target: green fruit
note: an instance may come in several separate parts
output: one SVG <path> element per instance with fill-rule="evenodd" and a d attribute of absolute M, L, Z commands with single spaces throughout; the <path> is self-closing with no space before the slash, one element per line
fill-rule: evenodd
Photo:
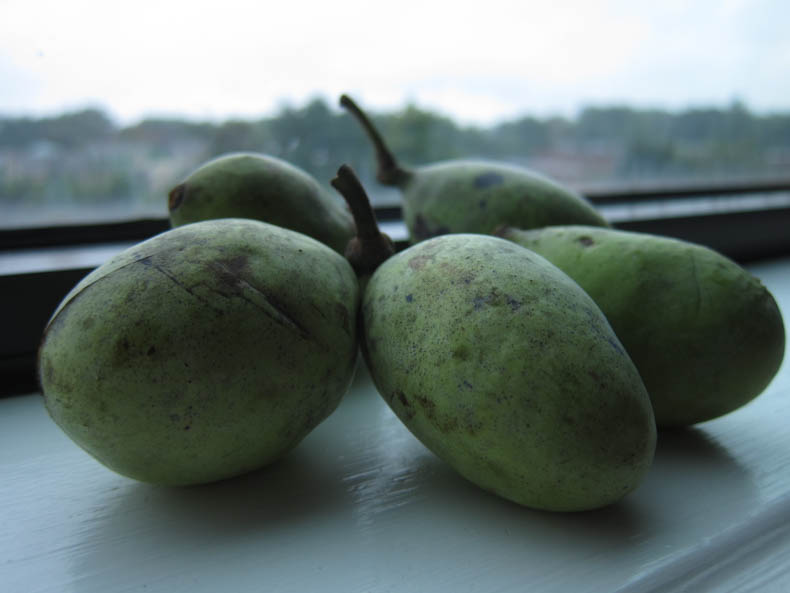
<path fill-rule="evenodd" d="M 540 256 L 502 239 L 486 235 L 454 234 L 426 240 L 388 258 L 372 274 L 362 299 L 362 348 L 377 389 L 395 413 L 426 446 L 472 482 L 507 499 L 533 508 L 566 511 L 590 509 L 613 503 L 638 486 L 651 463 L 657 434 L 649 399 L 637 371 L 598 307 L 572 280 Z"/>
<path fill-rule="evenodd" d="M 585 198 L 551 180 L 528 169 L 501 163 L 471 160 L 454 160 L 409 170 L 400 166 L 367 116 L 348 96 L 342 95 L 340 103 L 357 117 L 374 145 L 379 165 L 378 179 L 382 184 L 400 187 L 403 199 L 403 215 L 412 244 L 433 236 L 452 233 L 475 233 L 492 234 L 499 225 L 506 224 L 523 228 L 533 228 L 561 224 L 609 225 Z"/>
<path fill-rule="evenodd" d="M 89 274 L 62 301 L 47 324 L 39 353 L 39 375 L 46 406 L 52 418 L 77 444 L 114 471 L 142 481 L 174 485 L 204 483 L 244 473 L 274 461 L 291 449 L 335 409 L 350 383 L 358 351 L 356 316 L 359 298 L 356 277 L 346 260 L 328 247 L 304 235 L 254 220 L 225 219 L 195 223 L 170 230 L 128 249 Z"/>
<path fill-rule="evenodd" d="M 578 282 L 599 305 L 634 361 L 650 394 L 659 426 L 680 426 L 694 424 L 726 414 L 749 402 L 764 390 L 780 367 L 784 353 L 785 335 L 781 314 L 773 297 L 760 281 L 739 265 L 711 249 L 684 241 L 641 233 L 587 227 L 569 226 L 525 231 L 503 228 L 501 235 L 544 256 Z"/>
<path fill-rule="evenodd" d="M 341 254 L 355 232 L 352 217 L 342 202 L 321 187 L 317 181 L 304 171 L 282 160 L 267 155 L 251 153 L 231 153 L 205 163 L 169 192 L 169 214 L 172 227 L 203 220 L 234 217 L 255 219 L 300 232 L 319 240 Z"/>

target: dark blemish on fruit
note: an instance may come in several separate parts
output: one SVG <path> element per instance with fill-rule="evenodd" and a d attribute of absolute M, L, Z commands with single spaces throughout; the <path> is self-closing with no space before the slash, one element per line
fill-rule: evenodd
<path fill-rule="evenodd" d="M 476 435 L 479 430 L 481 430 L 483 426 L 482 422 L 476 421 L 478 422 L 469 422 L 466 427 L 468 435 L 472 436 Z"/>
<path fill-rule="evenodd" d="M 492 289 L 488 295 L 484 296 L 476 296 L 473 300 L 473 307 L 475 311 L 479 311 L 485 305 L 489 305 L 496 306 L 501 304 L 500 294 L 497 293 L 496 289 Z"/>
<path fill-rule="evenodd" d="M 458 418 L 452 417 L 448 419 L 447 418 L 444 422 L 440 422 L 437 426 L 442 432 L 447 433 L 454 431 L 458 429 Z"/>
<path fill-rule="evenodd" d="M 405 416 L 406 420 L 410 420 L 415 416 L 415 412 L 411 404 L 408 400 L 403 392 L 397 389 L 392 395 L 390 399 L 391 403 L 396 398 L 400 403 L 402 407 L 402 411 Z"/>
<path fill-rule="evenodd" d="M 486 464 L 488 468 L 493 474 L 497 476 L 501 479 L 509 480 L 509 473 L 506 471 L 497 463 L 487 459 Z"/>
<path fill-rule="evenodd" d="M 410 303 L 413 302 L 413 296 L 412 294 L 408 294 L 407 296 L 406 294 L 405 300 Z"/>
<path fill-rule="evenodd" d="M 184 427 L 185 432 L 186 431 L 190 430 L 191 426 L 189 425 L 188 425 Z"/>
<path fill-rule="evenodd" d="M 211 264 L 212 269 L 216 272 L 219 280 L 223 283 L 237 289 L 243 280 L 241 276 L 248 263 L 248 258 L 245 254 L 230 258 L 218 260 Z"/>
<path fill-rule="evenodd" d="M 478 204 L 479 208 L 481 209 L 485 209 L 487 205 L 487 201 L 485 200 L 480 200 Z"/>
<path fill-rule="evenodd" d="M 506 296 L 506 301 L 507 303 L 510 307 L 513 312 L 517 311 L 522 305 L 522 302 L 521 302 L 514 298 L 510 296 Z"/>
<path fill-rule="evenodd" d="M 186 183 L 181 183 L 174 188 L 169 192 L 168 207 L 170 211 L 176 210 L 181 204 L 185 196 L 186 190 Z"/>
<path fill-rule="evenodd" d="M 431 421 L 435 419 L 435 411 L 436 405 L 433 401 L 429 399 L 424 396 L 416 396 L 415 399 L 425 412 L 427 417 Z"/>
<path fill-rule="evenodd" d="M 435 404 L 429 400 L 425 399 L 425 405 L 424 407 L 427 419 L 436 429 L 445 434 L 458 430 L 458 419 L 455 417 L 445 417 L 443 418 L 436 414 L 435 409 Z"/>
<path fill-rule="evenodd" d="M 50 384 L 54 383 L 54 368 L 50 360 L 46 359 L 43 366 L 43 376 L 46 381 Z"/>
<path fill-rule="evenodd" d="M 149 356 L 153 356 L 151 355 L 155 354 L 156 350 L 154 346 L 152 346 L 148 349 L 147 354 Z"/>
<path fill-rule="evenodd" d="M 347 335 L 351 335 L 350 320 L 350 316 L 348 310 L 344 305 L 340 303 L 336 303 L 335 307 L 337 315 L 340 317 L 343 329 Z"/>
<path fill-rule="evenodd" d="M 129 360 L 131 347 L 129 341 L 125 336 L 115 342 L 112 353 L 113 363 L 120 365 L 124 364 Z"/>
<path fill-rule="evenodd" d="M 424 267 L 426 263 L 434 259 L 434 255 L 431 254 L 427 255 L 418 255 L 413 257 L 408 260 L 408 264 L 411 269 L 415 270 L 419 270 Z"/>
<path fill-rule="evenodd" d="M 460 360 L 464 361 L 468 360 L 470 355 L 469 350 L 466 346 L 460 346 L 452 352 L 452 357 Z"/>
<path fill-rule="evenodd" d="M 501 174 L 491 171 L 492 172 L 487 172 L 477 176 L 474 180 L 474 188 L 483 189 L 501 184 L 504 182 L 504 178 Z"/>
<path fill-rule="evenodd" d="M 582 236 L 577 239 L 578 242 L 584 247 L 588 247 L 594 245 L 594 241 L 591 237 L 587 236 Z"/>
<path fill-rule="evenodd" d="M 426 419 L 436 428 L 441 432 L 446 434 L 459 429 L 459 423 L 457 417 L 442 417 L 436 413 L 436 404 L 429 399 L 423 396 L 418 396 L 414 398 L 424 411 Z M 474 434 L 478 428 L 482 428 L 482 423 L 471 423 L 466 427 L 470 434 Z"/>
<path fill-rule="evenodd" d="M 410 406 L 410 402 L 406 399 L 405 395 L 402 391 L 398 393 L 398 398 L 401 403 L 404 407 L 408 407 Z"/>
<path fill-rule="evenodd" d="M 431 236 L 430 230 L 428 225 L 422 215 L 418 214 L 415 218 L 414 228 L 414 232 L 415 236 L 419 239 L 423 239 Z"/>
<path fill-rule="evenodd" d="M 606 383 L 603 379 L 597 372 L 593 370 L 588 370 L 588 374 L 598 385 L 602 389 L 606 389 Z"/>
<path fill-rule="evenodd" d="M 228 269 L 237 274 L 243 271 L 248 265 L 248 261 L 249 259 L 247 255 L 239 255 L 234 257 L 224 260 L 220 263 L 224 263 Z"/>
<path fill-rule="evenodd" d="M 414 228 L 414 235 L 418 240 L 422 240 L 437 236 L 448 234 L 450 231 L 449 227 L 439 226 L 434 227 L 428 224 L 424 217 L 420 213 L 415 217 Z"/>
<path fill-rule="evenodd" d="M 466 380 L 463 380 L 461 384 L 460 383 L 459 388 L 463 388 L 462 387 L 468 390 L 472 390 L 473 389 L 473 385 Z"/>
<path fill-rule="evenodd" d="M 533 262 L 533 260 L 528 253 L 524 253 L 524 249 L 508 242 L 504 244 L 498 244 L 497 249 L 498 252 L 507 254 L 514 253 L 518 252 L 520 257 L 524 260 L 529 262 Z"/>

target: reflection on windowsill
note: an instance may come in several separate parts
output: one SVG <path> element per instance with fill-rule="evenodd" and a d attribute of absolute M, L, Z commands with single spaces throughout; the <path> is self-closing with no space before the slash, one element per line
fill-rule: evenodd
<path fill-rule="evenodd" d="M 640 220 L 650 220 L 691 216 L 754 211 L 784 208 L 790 207 L 790 192 L 785 193 L 764 193 L 747 195 L 694 197 L 686 199 L 635 201 L 630 203 L 608 204 L 597 205 L 597 209 L 612 223 Z"/>
<path fill-rule="evenodd" d="M 12 252 L 0 253 L 0 275 L 10 275 L 57 271 L 73 269 L 87 269 L 97 267 L 119 252 L 135 244 L 134 242 L 117 243 L 80 246 L 52 247 L 36 249 L 17 250 Z"/>

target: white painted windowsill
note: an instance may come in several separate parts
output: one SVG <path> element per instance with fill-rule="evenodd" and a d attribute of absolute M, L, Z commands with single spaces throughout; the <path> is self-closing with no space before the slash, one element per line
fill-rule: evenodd
<path fill-rule="evenodd" d="M 660 432 L 655 463 L 640 488 L 616 505 L 595 512 L 564 514 L 531 511 L 487 494 L 462 479 L 429 452 L 396 420 L 363 372 L 337 411 L 280 463 L 249 475 L 208 486 L 174 489 L 141 484 L 109 472 L 72 443 L 48 417 L 37 394 L 0 399 L 0 591 L 7 593 L 230 592 L 478 592 L 725 592 L 790 592 L 790 364 L 786 363 L 766 392 L 739 411 L 684 431 Z M 785 319 L 790 319 L 790 258 L 749 266 L 777 297 Z"/>

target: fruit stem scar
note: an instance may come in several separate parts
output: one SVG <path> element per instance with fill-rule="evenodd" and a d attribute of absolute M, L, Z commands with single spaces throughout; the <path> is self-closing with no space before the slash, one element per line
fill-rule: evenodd
<path fill-rule="evenodd" d="M 175 187 L 169 192 L 168 197 L 168 205 L 169 211 L 173 211 L 177 209 L 181 204 L 185 195 L 186 191 L 186 183 L 181 183 Z"/>

